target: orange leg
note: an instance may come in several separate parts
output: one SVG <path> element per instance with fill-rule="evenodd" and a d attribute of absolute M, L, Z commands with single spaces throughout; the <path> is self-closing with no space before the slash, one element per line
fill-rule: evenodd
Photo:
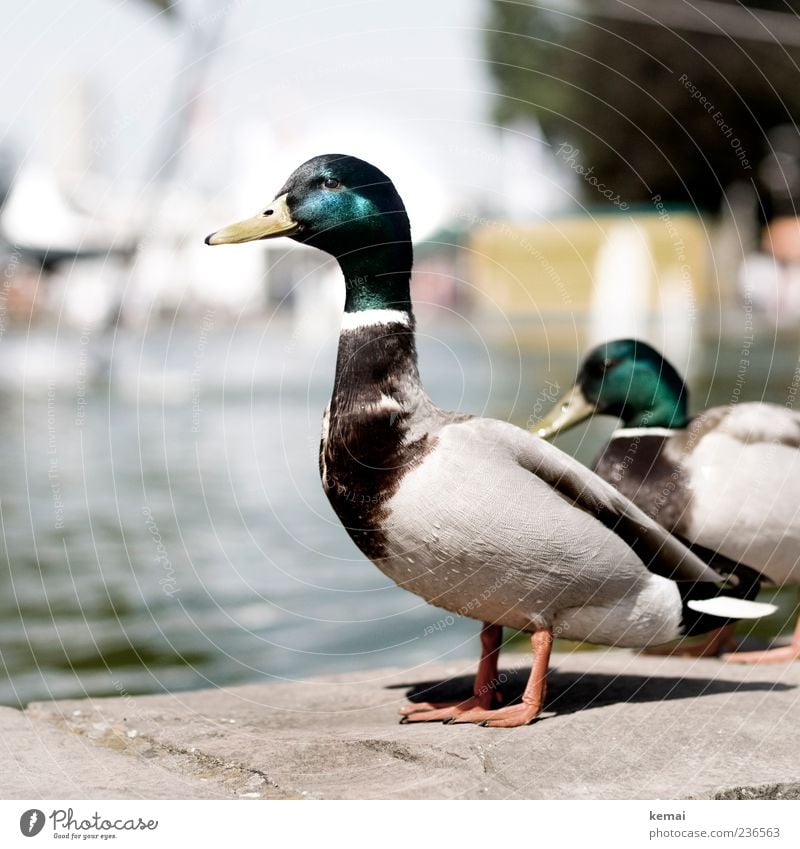
<path fill-rule="evenodd" d="M 729 624 L 708 633 L 701 642 L 687 646 L 683 646 L 683 640 L 676 645 L 659 646 L 643 650 L 640 654 L 656 656 L 697 657 L 715 657 L 721 652 L 737 648 L 733 636 L 734 624 Z"/>
<path fill-rule="evenodd" d="M 725 661 L 755 664 L 764 664 L 788 662 L 800 659 L 800 617 L 797 623 L 790 645 L 761 651 L 743 652 L 736 652 L 722 656 Z"/>
<path fill-rule="evenodd" d="M 500 694 L 497 689 L 499 651 L 502 643 L 502 626 L 484 623 L 481 630 L 481 655 L 474 684 L 472 697 L 461 702 L 439 703 L 413 703 L 405 706 L 400 710 L 404 722 L 439 721 L 452 718 L 466 711 L 476 708 L 490 709 L 495 702 L 500 700 Z"/>
<path fill-rule="evenodd" d="M 531 636 L 531 644 L 533 657 L 531 672 L 520 704 L 511 705 L 494 710 L 488 710 L 477 708 L 461 713 L 452 719 L 452 723 L 476 723 L 491 727 L 517 727 L 530 724 L 540 712 L 543 706 L 546 692 L 546 681 L 553 638 L 552 629 L 548 628 L 535 631 Z"/>

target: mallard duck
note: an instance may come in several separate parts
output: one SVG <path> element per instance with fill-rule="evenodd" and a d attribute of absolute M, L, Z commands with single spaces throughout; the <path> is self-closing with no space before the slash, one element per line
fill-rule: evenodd
<path fill-rule="evenodd" d="M 403 712 L 407 722 L 446 720 L 512 727 L 530 723 L 542 708 L 553 635 L 617 646 L 647 646 L 720 625 L 729 618 L 759 616 L 772 609 L 723 593 L 719 575 L 608 484 L 554 446 L 507 422 L 443 411 L 425 394 L 418 371 L 411 294 L 412 246 L 409 220 L 401 198 L 389 178 L 374 166 L 351 156 L 331 154 L 310 159 L 293 173 L 271 203 L 257 215 L 211 234 L 205 242 L 217 245 L 286 236 L 329 253 L 337 259 L 345 279 L 345 299 L 332 396 L 323 420 L 319 460 L 322 485 L 334 510 L 359 549 L 393 581 L 437 607 L 482 621 L 482 652 L 472 698 L 459 704 L 410 704 Z M 497 658 L 504 626 L 530 633 L 533 663 L 522 703 L 497 707 Z"/>
<path fill-rule="evenodd" d="M 688 391 L 678 372 L 659 352 L 640 340 L 622 339 L 598 345 L 585 357 L 574 387 L 535 428 L 539 436 L 549 438 L 594 414 L 615 415 L 622 423 L 595 462 L 593 470 L 675 535 L 753 568 L 775 585 L 800 584 L 800 412 L 770 403 L 740 403 L 712 408 L 690 418 L 687 412 Z M 727 660 L 756 663 L 789 661 L 800 658 L 800 619 L 790 645 L 761 652 L 736 652 L 726 655 Z M 730 642 L 731 625 L 700 646 L 699 652 L 711 653 Z"/>

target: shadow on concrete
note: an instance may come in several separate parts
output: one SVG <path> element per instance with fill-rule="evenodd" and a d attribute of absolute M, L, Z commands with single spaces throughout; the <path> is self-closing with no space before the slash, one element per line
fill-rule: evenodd
<path fill-rule="evenodd" d="M 693 699 L 711 695 L 758 691 L 784 691 L 796 688 L 790 684 L 754 681 L 746 682 L 717 679 L 620 674 L 561 672 L 552 668 L 548 677 L 548 691 L 544 711 L 562 715 L 593 708 L 619 703 L 658 702 L 685 699 Z M 388 689 L 407 689 L 406 697 L 411 702 L 460 700 L 471 696 L 473 676 L 460 676 L 443 681 L 428 681 L 391 685 Z M 506 704 L 516 702 L 521 697 L 531 669 L 527 667 L 500 671 L 500 688 Z"/>

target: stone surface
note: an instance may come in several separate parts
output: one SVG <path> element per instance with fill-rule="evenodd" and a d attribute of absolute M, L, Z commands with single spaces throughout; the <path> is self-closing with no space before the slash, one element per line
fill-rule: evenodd
<path fill-rule="evenodd" d="M 169 695 L 36 703 L 21 713 L 6 708 L 0 712 L 11 768 L 2 770 L 0 792 L 6 798 L 438 798 L 797 798 L 800 793 L 800 664 L 754 667 L 727 665 L 719 661 L 637 656 L 628 652 L 613 650 L 554 655 L 546 713 L 535 725 L 515 730 L 439 724 L 398 725 L 397 710 L 406 700 L 459 695 L 469 690 L 472 664 L 439 664 L 403 671 L 378 671 L 284 684 L 263 684 Z M 518 695 L 526 679 L 528 658 L 509 654 L 504 660 L 506 694 Z"/>
<path fill-rule="evenodd" d="M 236 794 L 221 781 L 205 782 L 196 777 L 182 773 L 175 762 L 147 757 L 126 757 L 120 754 L 121 747 L 108 738 L 98 745 L 98 731 L 90 725 L 87 729 L 68 731 L 62 723 L 41 722 L 29 715 L 10 708 L 0 708 L 0 731 L 2 762 L 0 773 L 0 799 L 107 799 L 234 798 Z"/>

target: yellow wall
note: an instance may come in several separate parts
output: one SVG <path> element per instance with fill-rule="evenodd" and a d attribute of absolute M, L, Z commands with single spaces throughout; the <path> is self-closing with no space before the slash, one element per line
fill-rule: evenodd
<path fill-rule="evenodd" d="M 546 224 L 513 225 L 500 221 L 485 221 L 476 225 L 470 240 L 470 281 L 505 313 L 520 315 L 535 313 L 584 313 L 589 308 L 597 256 L 611 229 L 627 222 L 635 224 L 647 242 L 652 260 L 651 308 L 658 309 L 658 281 L 676 276 L 690 289 L 697 304 L 703 306 L 708 293 L 708 237 L 702 219 L 687 213 L 663 212 L 627 216 L 571 217 L 558 218 Z"/>

